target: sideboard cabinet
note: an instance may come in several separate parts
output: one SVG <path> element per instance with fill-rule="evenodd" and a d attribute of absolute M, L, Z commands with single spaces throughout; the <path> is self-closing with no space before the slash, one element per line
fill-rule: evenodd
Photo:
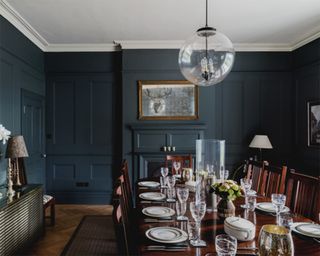
<path fill-rule="evenodd" d="M 21 191 L 16 193 L 13 197 L 6 196 L 6 189 L 0 190 L 2 194 L 2 198 L 0 198 L 0 255 L 4 255 L 6 256 L 18 254 L 19 255 L 23 254 L 25 249 L 27 248 L 40 237 L 43 232 L 43 207 L 42 203 L 43 193 L 41 185 L 26 185 Z"/>

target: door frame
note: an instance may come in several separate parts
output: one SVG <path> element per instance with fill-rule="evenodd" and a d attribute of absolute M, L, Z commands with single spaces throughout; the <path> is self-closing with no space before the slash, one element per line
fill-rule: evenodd
<path fill-rule="evenodd" d="M 20 102 L 20 123 L 21 121 L 20 130 L 21 135 L 23 131 L 24 115 L 24 103 L 26 99 L 34 99 L 38 101 L 41 101 L 42 109 L 43 109 L 42 114 L 42 128 L 41 132 L 42 142 L 42 148 L 41 152 L 45 154 L 46 150 L 46 146 L 45 131 L 46 131 L 45 126 L 45 111 L 46 113 L 45 104 L 45 96 L 32 91 L 26 90 L 28 89 L 21 88 L 20 93 L 21 91 Z M 45 190 L 46 184 L 46 159 L 44 159 L 44 169 L 45 167 L 44 174 L 43 187 Z"/>

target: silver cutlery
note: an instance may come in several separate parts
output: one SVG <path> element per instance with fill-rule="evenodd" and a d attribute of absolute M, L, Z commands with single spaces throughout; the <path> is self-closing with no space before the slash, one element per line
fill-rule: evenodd
<path fill-rule="evenodd" d="M 171 219 L 166 218 L 162 219 L 144 219 L 144 222 L 148 223 L 157 222 L 155 223 L 160 222 L 172 222 L 175 220 Z"/>
<path fill-rule="evenodd" d="M 140 203 L 145 204 L 150 204 L 159 203 L 163 203 L 166 201 L 147 201 L 143 200 L 145 201 L 140 201 Z"/>
<path fill-rule="evenodd" d="M 320 244 L 320 239 L 314 238 L 313 239 L 314 241 Z"/>
<path fill-rule="evenodd" d="M 154 245 L 150 246 L 147 246 L 145 249 L 149 251 L 184 251 L 189 247 L 185 246 L 181 245 L 182 246 L 169 246 Z"/>
<path fill-rule="evenodd" d="M 258 250 L 258 248 L 257 247 L 253 247 L 252 245 L 252 247 L 248 246 L 249 247 L 237 247 L 238 250 Z"/>

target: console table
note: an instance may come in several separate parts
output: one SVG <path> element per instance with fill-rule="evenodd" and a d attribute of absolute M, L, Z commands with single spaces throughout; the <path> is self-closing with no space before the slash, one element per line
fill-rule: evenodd
<path fill-rule="evenodd" d="M 43 205 L 42 201 L 43 193 L 41 185 L 26 185 L 12 197 L 6 196 L 7 192 L 5 188 L 0 190 L 3 196 L 0 200 L 0 255 L 12 255 L 21 253 L 41 236 L 43 232 Z"/>

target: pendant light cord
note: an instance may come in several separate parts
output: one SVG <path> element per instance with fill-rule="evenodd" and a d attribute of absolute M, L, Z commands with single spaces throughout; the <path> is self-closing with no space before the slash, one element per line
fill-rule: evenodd
<path fill-rule="evenodd" d="M 208 0 L 206 0 L 206 22 L 205 27 L 208 27 Z"/>

